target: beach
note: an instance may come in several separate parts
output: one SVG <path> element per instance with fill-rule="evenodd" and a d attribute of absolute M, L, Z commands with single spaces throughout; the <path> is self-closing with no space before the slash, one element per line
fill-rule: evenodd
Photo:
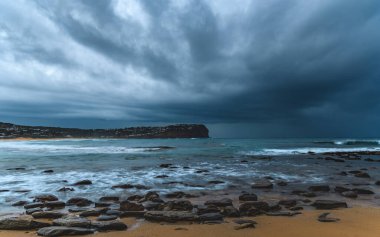
<path fill-rule="evenodd" d="M 72 234 L 94 234 L 101 236 L 261 236 L 379 236 L 380 207 L 379 145 L 377 141 L 366 141 L 274 140 L 192 139 L 135 139 L 65 139 L 61 140 L 13 140 L 0 142 L 0 162 L 3 172 L 0 182 L 0 236 L 34 236 L 38 233 L 47 236 L 60 236 L 68 231 Z"/>
<path fill-rule="evenodd" d="M 214 236 L 227 237 L 234 236 L 238 237 L 253 236 L 292 237 L 302 237 L 306 236 L 313 237 L 318 237 L 322 236 L 329 237 L 336 237 L 340 236 L 353 237 L 376 237 L 380 235 L 380 228 L 379 224 L 380 216 L 380 209 L 357 207 L 351 209 L 337 210 L 331 212 L 334 216 L 338 217 L 342 220 L 337 223 L 323 223 L 316 221 L 317 216 L 323 211 L 306 211 L 301 215 L 294 217 L 271 217 L 261 216 L 254 218 L 248 218 L 257 221 L 257 226 L 253 229 L 234 230 L 235 225 L 232 219 L 227 219 L 225 223 L 216 225 L 182 224 L 176 224 L 138 223 L 133 219 L 123 219 L 123 221 L 130 225 L 131 229 L 126 231 L 101 233 L 96 234 L 96 236 L 102 236 L 117 237 L 121 236 L 142 237 L 154 237 L 177 236 L 189 237 L 202 236 Z M 12 237 L 35 236 L 35 233 L 31 232 L 27 233 L 22 231 L 0 231 L 0 236 L 5 237 Z"/>

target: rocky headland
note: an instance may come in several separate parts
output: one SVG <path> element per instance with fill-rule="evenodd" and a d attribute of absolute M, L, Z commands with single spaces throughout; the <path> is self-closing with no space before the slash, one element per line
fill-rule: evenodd
<path fill-rule="evenodd" d="M 67 128 L 54 127 L 32 126 L 26 126 L 0 122 L 0 139 L 31 138 L 45 139 L 66 138 L 141 138 L 209 138 L 209 132 L 206 126 L 201 124 L 181 124 L 158 127 L 134 127 L 115 129 L 89 129 Z"/>

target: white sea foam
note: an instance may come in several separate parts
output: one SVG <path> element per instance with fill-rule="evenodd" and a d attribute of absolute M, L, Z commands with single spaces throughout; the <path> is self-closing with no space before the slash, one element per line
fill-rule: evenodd
<path fill-rule="evenodd" d="M 44 153 L 54 153 L 77 154 L 102 154 L 135 153 L 141 153 L 151 151 L 157 151 L 161 149 L 158 147 L 136 148 L 117 146 L 85 146 L 77 145 L 55 144 L 55 145 L 43 143 L 29 142 L 0 142 L 0 148 L 2 151 L 13 152 L 21 152 Z"/>
<path fill-rule="evenodd" d="M 310 152 L 316 153 L 337 152 L 350 152 L 371 151 L 380 151 L 380 148 L 295 148 L 293 149 L 267 149 L 257 150 L 253 151 L 243 152 L 244 155 L 269 155 L 274 156 L 285 155 L 306 154 Z"/>

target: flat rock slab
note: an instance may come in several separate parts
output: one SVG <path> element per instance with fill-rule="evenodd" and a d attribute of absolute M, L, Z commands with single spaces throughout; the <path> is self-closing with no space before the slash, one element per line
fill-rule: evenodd
<path fill-rule="evenodd" d="M 74 227 L 54 226 L 52 227 L 48 227 L 42 228 L 38 230 L 37 234 L 41 236 L 47 236 L 51 237 L 56 236 L 63 236 L 78 235 L 82 235 L 93 234 L 94 232 L 94 230 L 90 229 Z"/>
<path fill-rule="evenodd" d="M 98 231 L 120 231 L 125 230 L 128 228 L 127 225 L 120 221 L 92 221 L 90 225 Z"/>
<path fill-rule="evenodd" d="M 36 219 L 51 219 L 60 218 L 65 215 L 64 213 L 52 211 L 40 211 L 32 213 L 32 217 Z"/>
<path fill-rule="evenodd" d="M 72 227 L 89 228 L 91 225 L 91 221 L 86 218 L 73 216 L 67 216 L 65 217 L 53 220 L 53 225 L 61 226 Z"/>
<path fill-rule="evenodd" d="M 283 211 L 280 211 L 276 212 L 267 212 L 266 215 L 271 216 L 293 216 L 298 215 L 303 213 L 300 212 L 295 212 L 291 211 L 293 212 Z"/>
<path fill-rule="evenodd" d="M 5 216 L 0 218 L 0 229 L 3 230 L 31 230 L 49 226 L 51 225 L 48 223 L 40 222 L 33 220 L 33 218 L 29 216 Z"/>
<path fill-rule="evenodd" d="M 348 207 L 346 202 L 331 200 L 317 200 L 311 205 L 313 206 L 317 209 L 323 209 L 327 210 L 330 209 L 342 208 L 346 208 Z"/>
<path fill-rule="evenodd" d="M 199 216 L 190 212 L 178 211 L 149 211 L 145 213 L 144 218 L 149 221 L 162 222 L 170 222 L 189 221 L 197 221 Z"/>

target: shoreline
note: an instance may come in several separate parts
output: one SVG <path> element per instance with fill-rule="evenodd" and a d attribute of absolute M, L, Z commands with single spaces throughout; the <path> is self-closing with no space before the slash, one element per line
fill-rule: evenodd
<path fill-rule="evenodd" d="M 134 218 L 123 218 L 120 220 L 128 225 L 127 231 L 100 232 L 95 234 L 98 236 L 119 237 L 123 236 L 140 237 L 145 236 L 154 237 L 181 236 L 185 237 L 208 236 L 230 237 L 234 236 L 238 237 L 253 236 L 288 237 L 318 237 L 322 236 L 327 237 L 376 237 L 380 235 L 380 226 L 378 222 L 380 219 L 380 208 L 357 207 L 335 210 L 329 210 L 331 216 L 341 219 L 337 222 L 333 223 L 318 222 L 317 217 L 327 211 L 319 210 L 308 210 L 299 215 L 291 217 L 275 217 L 267 216 L 245 217 L 244 220 L 253 220 L 257 222 L 257 227 L 238 230 L 234 228 L 239 225 L 234 223 L 235 218 L 226 218 L 224 223 L 215 225 L 203 224 L 173 223 L 155 223 L 138 220 Z M 35 231 L 16 231 L 0 230 L 0 237 L 25 237 L 36 236 Z"/>

